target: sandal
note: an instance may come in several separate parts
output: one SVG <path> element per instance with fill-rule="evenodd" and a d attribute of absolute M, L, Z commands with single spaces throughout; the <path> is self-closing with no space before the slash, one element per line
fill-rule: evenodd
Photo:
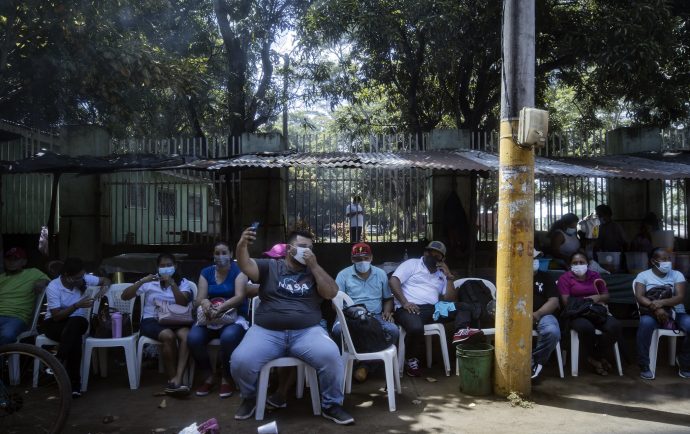
<path fill-rule="evenodd" d="M 608 375 L 608 371 L 604 368 L 600 362 L 590 358 L 589 360 L 588 358 L 588 362 L 594 371 L 599 375 L 603 376 L 607 376 Z"/>

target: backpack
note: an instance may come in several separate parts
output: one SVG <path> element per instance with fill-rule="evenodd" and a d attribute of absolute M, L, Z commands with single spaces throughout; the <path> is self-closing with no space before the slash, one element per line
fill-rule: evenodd
<path fill-rule="evenodd" d="M 477 322 L 479 328 L 493 328 L 495 324 L 495 301 L 489 288 L 480 280 L 468 280 L 458 289 L 458 297 L 460 302 L 471 306 L 472 320 Z"/>
<path fill-rule="evenodd" d="M 388 347 L 385 337 L 383 329 L 379 321 L 361 304 L 348 306 L 342 310 L 354 345 L 357 352 L 366 353 L 382 351 Z"/>

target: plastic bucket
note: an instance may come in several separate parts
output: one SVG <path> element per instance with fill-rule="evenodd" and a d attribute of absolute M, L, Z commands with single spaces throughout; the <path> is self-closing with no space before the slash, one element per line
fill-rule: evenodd
<path fill-rule="evenodd" d="M 456 352 L 456 356 L 459 370 L 460 382 L 460 391 L 466 394 L 474 396 L 482 396 L 491 394 L 492 390 L 491 378 L 494 348 L 491 344 L 483 343 L 458 345 Z"/>
<path fill-rule="evenodd" d="M 539 271 L 548 271 L 551 260 L 551 258 L 537 258 L 539 262 Z"/>
<path fill-rule="evenodd" d="M 636 275 L 648 268 L 648 257 L 646 252 L 625 252 L 626 262 L 629 273 Z"/>
<path fill-rule="evenodd" d="M 597 254 L 598 262 L 603 268 L 612 273 L 616 273 L 620 270 L 620 266 L 621 252 L 598 252 Z"/>
<path fill-rule="evenodd" d="M 652 243 L 653 247 L 663 247 L 668 249 L 673 250 L 674 246 L 674 231 L 670 230 L 660 230 L 651 233 Z"/>

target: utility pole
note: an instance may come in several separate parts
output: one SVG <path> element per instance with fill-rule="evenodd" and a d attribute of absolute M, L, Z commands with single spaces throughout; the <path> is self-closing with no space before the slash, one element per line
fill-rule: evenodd
<path fill-rule="evenodd" d="M 285 53 L 283 56 L 284 62 L 283 90 L 283 100 L 282 123 L 282 140 L 283 150 L 287 150 L 288 146 L 288 105 L 289 99 L 288 92 L 289 88 L 288 84 L 289 76 L 289 61 L 290 63 L 289 53 Z"/>
<path fill-rule="evenodd" d="M 535 0 L 504 0 L 502 53 L 503 51 L 500 139 L 499 195 L 497 261 L 497 304 L 495 350 L 496 359 L 494 392 L 504 397 L 512 391 L 528 396 L 531 391 L 531 350 L 533 273 L 532 269 L 534 229 L 534 155 L 532 147 L 522 148 L 516 142 L 519 114 L 521 107 L 534 107 L 535 67 Z"/>

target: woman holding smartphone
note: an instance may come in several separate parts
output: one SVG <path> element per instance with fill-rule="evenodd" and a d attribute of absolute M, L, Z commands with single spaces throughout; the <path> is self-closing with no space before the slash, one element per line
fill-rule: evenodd
<path fill-rule="evenodd" d="M 149 274 L 124 290 L 121 296 L 122 300 L 128 300 L 138 295 L 144 294 L 143 313 L 139 332 L 144 336 L 160 341 L 162 345 L 161 354 L 168 379 L 164 393 L 174 396 L 183 396 L 189 394 L 189 386 L 182 384 L 182 377 L 188 362 L 189 354 L 187 339 L 190 330 L 189 326 L 172 326 L 159 324 L 156 315 L 156 300 L 186 306 L 192 301 L 192 290 L 189 281 L 180 277 L 173 255 L 166 253 L 162 253 L 157 258 L 158 274 Z"/>

